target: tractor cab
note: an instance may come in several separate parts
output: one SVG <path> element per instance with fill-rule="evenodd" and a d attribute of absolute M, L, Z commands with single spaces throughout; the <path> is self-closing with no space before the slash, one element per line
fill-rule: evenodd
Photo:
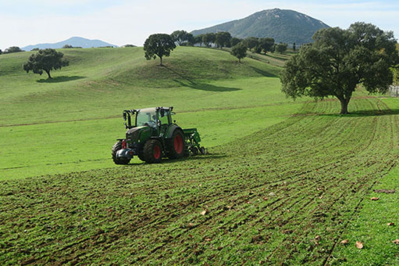
<path fill-rule="evenodd" d="M 155 108 L 150 108 L 131 110 L 124 110 L 123 116 L 125 121 L 125 127 L 128 129 L 135 127 L 149 126 L 154 128 L 158 128 L 162 125 L 168 125 L 172 124 L 171 117 L 173 107 L 153 107 Z M 132 122 L 133 115 L 135 122 L 133 125 Z"/>

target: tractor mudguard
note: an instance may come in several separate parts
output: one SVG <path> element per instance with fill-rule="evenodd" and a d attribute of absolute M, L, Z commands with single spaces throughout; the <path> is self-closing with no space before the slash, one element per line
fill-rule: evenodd
<path fill-rule="evenodd" d="M 171 138 L 173 134 L 173 132 L 177 129 L 182 130 L 178 125 L 174 124 L 173 124 L 171 125 L 170 125 L 166 132 L 165 138 Z"/>
<path fill-rule="evenodd" d="M 116 157 L 119 158 L 124 158 L 129 159 L 129 160 L 133 158 L 134 152 L 134 150 L 129 148 L 124 148 L 126 149 L 121 149 L 116 152 Z"/>

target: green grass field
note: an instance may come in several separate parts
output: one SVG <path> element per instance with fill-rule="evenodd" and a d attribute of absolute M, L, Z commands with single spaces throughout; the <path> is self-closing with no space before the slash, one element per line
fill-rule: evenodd
<path fill-rule="evenodd" d="M 391 242 L 399 237 L 397 163 L 399 152 L 399 103 L 397 99 L 372 97 L 359 90 L 349 106 L 351 115 L 339 116 L 339 102 L 333 99 L 315 102 L 304 99 L 293 102 L 281 94 L 277 63 L 265 64 L 265 59 L 244 59 L 242 64 L 226 52 L 208 49 L 179 47 L 164 61 L 166 67 L 157 67 L 158 61 L 145 61 L 141 48 L 125 49 L 94 49 L 62 50 L 71 62 L 69 67 L 53 73 L 54 80 L 48 81 L 36 75 L 23 73 L 21 66 L 29 53 L 0 56 L 0 64 L 7 67 L 0 69 L 0 177 L 0 261 L 3 265 L 26 264 L 132 264 L 289 265 L 368 265 L 399 265 L 399 246 Z M 110 157 L 110 149 L 117 138 L 125 135 L 121 113 L 122 109 L 161 106 L 175 106 L 175 118 L 182 127 L 197 127 L 210 154 L 178 161 L 164 160 L 162 164 L 144 164 L 137 160 L 126 166 L 114 166 Z M 362 250 L 355 246 L 356 240 L 365 244 Z"/>

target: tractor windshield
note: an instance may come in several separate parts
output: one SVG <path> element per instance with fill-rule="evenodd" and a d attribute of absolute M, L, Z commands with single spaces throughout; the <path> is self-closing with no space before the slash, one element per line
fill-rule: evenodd
<path fill-rule="evenodd" d="M 144 125 L 156 126 L 157 121 L 156 108 L 148 108 L 144 109 L 140 109 L 137 113 L 136 118 L 136 126 L 146 126 Z"/>

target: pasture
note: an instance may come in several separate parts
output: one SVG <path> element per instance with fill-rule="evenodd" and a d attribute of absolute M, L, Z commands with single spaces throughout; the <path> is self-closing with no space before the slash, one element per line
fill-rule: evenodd
<path fill-rule="evenodd" d="M 110 159 L 110 150 L 116 139 L 124 136 L 125 131 L 122 118 L 122 110 L 155 106 L 174 106 L 177 113 L 176 120 L 183 127 L 198 127 L 206 146 L 210 147 L 226 143 L 244 134 L 250 134 L 266 126 L 280 122 L 299 109 L 300 105 L 286 98 L 279 91 L 278 69 L 251 59 L 246 64 L 237 64 L 233 56 L 227 53 L 208 49 L 182 48 L 175 51 L 174 55 L 166 59 L 166 68 L 158 67 L 159 61 L 146 61 L 141 48 L 124 49 L 80 49 L 64 50 L 65 56 L 71 62 L 71 66 L 54 72 L 54 80 L 47 80 L 39 75 L 27 74 L 20 67 L 27 58 L 29 53 L 2 56 L 1 60 L 8 71 L 1 72 L 0 81 L 0 132 L 1 136 L 0 179 L 21 178 L 40 175 L 92 169 L 114 167 L 113 163 Z"/>
<path fill-rule="evenodd" d="M 141 58 L 142 51 L 135 49 L 120 50 L 124 53 L 137 53 L 137 57 L 121 59 L 117 54 L 121 51 L 95 49 L 64 52 L 80 67 L 70 67 L 54 73 L 55 81 L 36 81 L 39 77 L 15 71 L 14 76 L 0 77 L 19 84 L 13 93 L 4 85 L 0 85 L 6 96 L 1 98 L 1 130 L 0 243 L 0 259 L 5 265 L 20 264 L 207 264 L 326 265 L 383 264 L 394 265 L 399 263 L 399 246 L 391 241 L 399 238 L 399 227 L 387 223 L 398 224 L 398 198 L 397 167 L 399 136 L 399 105 L 396 100 L 367 95 L 360 88 L 349 106 L 351 115 L 338 116 L 339 102 L 333 99 L 316 102 L 305 99 L 293 103 L 281 94 L 277 68 L 254 59 L 244 59 L 242 65 L 235 63 L 234 57 L 224 52 L 197 48 L 180 48 L 164 61 L 166 68 L 159 68 L 156 61 L 148 62 Z M 126 166 L 113 166 L 110 157 L 110 147 L 124 132 L 120 114 L 122 109 L 172 104 L 177 112 L 176 119 L 183 127 L 198 127 L 210 155 L 191 157 L 181 161 L 164 160 L 162 164 L 144 164 L 138 161 Z M 90 60 L 81 61 L 75 53 L 92 53 L 92 68 L 86 68 Z M 107 67 L 95 63 L 105 57 L 121 61 Z M 357 240 L 365 245 L 361 250 L 355 246 Z M 193 66 L 187 69 L 182 66 L 192 61 Z M 395 190 L 397 193 L 385 193 L 380 190 Z M 23 60 L 19 55 L 9 61 Z"/>

